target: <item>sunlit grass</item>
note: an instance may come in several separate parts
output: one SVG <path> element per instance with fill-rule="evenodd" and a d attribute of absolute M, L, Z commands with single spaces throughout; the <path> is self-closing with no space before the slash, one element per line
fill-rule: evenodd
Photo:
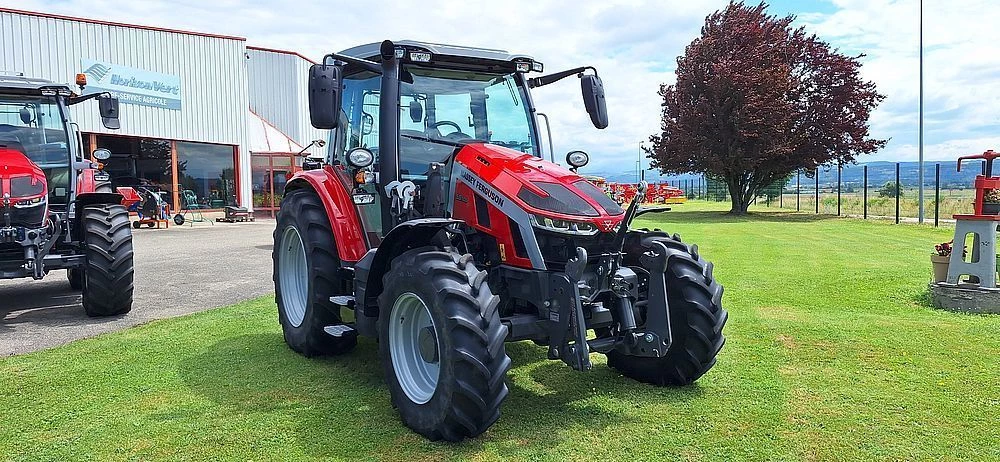
<path fill-rule="evenodd" d="M 529 342 L 507 345 L 514 364 L 508 381 L 511 392 L 499 422 L 482 437 L 459 444 L 429 443 L 403 427 L 390 404 L 373 342 L 365 340 L 348 356 L 318 360 L 299 357 L 283 344 L 272 298 L 164 321 L 38 353 L 0 360 L 0 459 L 31 460 L 215 459 L 220 460 L 679 460 L 1000 460 L 1000 316 L 974 316 L 938 311 L 921 304 L 930 274 L 929 254 L 933 244 L 950 239 L 951 230 L 782 212 L 758 212 L 748 217 L 725 216 L 726 204 L 691 202 L 666 213 L 643 216 L 639 225 L 666 229 L 699 244 L 702 254 L 715 262 L 715 274 L 726 286 L 724 302 L 730 313 L 726 345 L 715 368 L 692 387 L 654 388 L 625 379 L 604 366 L 604 357 L 594 354 L 595 370 L 585 374 L 545 359 L 545 351 Z"/>

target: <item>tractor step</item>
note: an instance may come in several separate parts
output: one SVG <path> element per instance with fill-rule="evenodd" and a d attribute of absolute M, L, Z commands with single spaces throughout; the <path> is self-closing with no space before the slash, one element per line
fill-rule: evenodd
<path fill-rule="evenodd" d="M 345 337 L 356 336 L 358 335 L 356 330 L 352 327 L 348 325 L 344 324 L 338 325 L 332 325 L 323 327 L 324 332 L 331 336 L 339 338 Z"/>
<path fill-rule="evenodd" d="M 331 302 L 337 305 L 344 306 L 351 308 L 353 308 L 353 306 L 355 299 L 353 296 L 349 296 L 343 295 L 345 296 L 331 296 L 330 299 Z"/>

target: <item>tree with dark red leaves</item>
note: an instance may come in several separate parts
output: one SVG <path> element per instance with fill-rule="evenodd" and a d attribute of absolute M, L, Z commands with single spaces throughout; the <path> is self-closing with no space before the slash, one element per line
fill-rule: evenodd
<path fill-rule="evenodd" d="M 662 85 L 659 94 L 663 97 L 662 134 L 651 136 L 652 147 L 645 149 L 653 167 L 665 173 L 704 173 L 726 182 L 732 199 L 732 214 L 745 214 L 750 203 L 760 190 L 800 169 L 814 169 L 822 165 L 854 162 L 857 155 L 876 152 L 888 141 L 870 138 L 868 120 L 871 113 L 884 98 L 872 83 L 859 76 L 862 55 L 853 57 L 845 56 L 802 28 L 792 28 L 793 16 L 781 18 L 766 13 L 767 4 L 752 6 L 731 2 L 726 8 L 707 17 L 700 36 L 687 46 L 684 56 L 678 58 L 675 85 Z"/>

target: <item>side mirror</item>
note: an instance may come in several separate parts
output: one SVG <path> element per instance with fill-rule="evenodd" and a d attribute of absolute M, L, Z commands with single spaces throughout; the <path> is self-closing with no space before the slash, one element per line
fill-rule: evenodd
<path fill-rule="evenodd" d="M 320 158 L 312 157 L 307 157 L 303 159 L 302 168 L 304 170 L 315 170 L 323 168 L 324 159 Z"/>
<path fill-rule="evenodd" d="M 119 101 L 117 98 L 108 96 L 98 97 L 99 111 L 103 124 L 107 129 L 116 130 L 120 128 L 119 113 Z"/>
<path fill-rule="evenodd" d="M 585 107 L 595 127 L 602 130 L 608 126 L 608 117 L 605 96 L 602 81 L 597 75 L 588 75 L 581 76 L 581 86 L 583 99 Z"/>
<path fill-rule="evenodd" d="M 415 123 L 419 123 L 423 118 L 423 108 L 421 104 L 418 100 L 415 99 L 409 103 L 409 114 L 411 121 Z"/>
<path fill-rule="evenodd" d="M 336 65 L 317 64 L 310 66 L 308 87 L 310 116 L 312 125 L 318 129 L 334 129 L 338 126 L 342 95 L 342 68 Z"/>
<path fill-rule="evenodd" d="M 27 125 L 31 123 L 32 117 L 30 111 L 26 108 L 22 107 L 19 111 L 19 117 L 23 124 Z"/>

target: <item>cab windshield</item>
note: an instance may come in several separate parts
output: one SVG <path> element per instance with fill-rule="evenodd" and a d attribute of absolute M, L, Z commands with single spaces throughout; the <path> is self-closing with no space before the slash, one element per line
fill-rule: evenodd
<path fill-rule="evenodd" d="M 59 105 L 54 97 L 4 95 L 0 95 L 0 145 L 20 151 L 40 167 L 44 169 L 67 166 L 70 160 L 68 136 Z"/>
<path fill-rule="evenodd" d="M 69 136 L 60 105 L 55 97 L 11 95 L 0 94 L 0 146 L 21 152 L 44 171 L 47 180 L 50 205 L 65 203 L 69 198 L 70 164 L 70 153 Z"/>

